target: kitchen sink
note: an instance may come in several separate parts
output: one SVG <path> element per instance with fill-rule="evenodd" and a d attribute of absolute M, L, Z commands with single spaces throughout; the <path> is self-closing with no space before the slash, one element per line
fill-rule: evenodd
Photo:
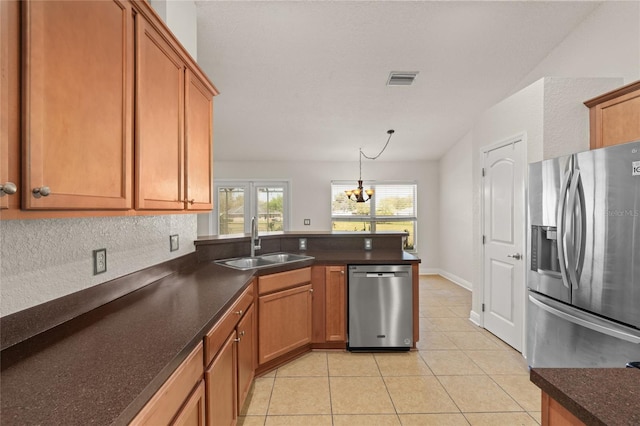
<path fill-rule="evenodd" d="M 215 263 L 236 269 L 243 270 L 256 269 L 276 266 L 315 259 L 310 256 L 287 253 L 273 253 L 252 257 L 241 257 L 237 258 L 216 260 Z"/>

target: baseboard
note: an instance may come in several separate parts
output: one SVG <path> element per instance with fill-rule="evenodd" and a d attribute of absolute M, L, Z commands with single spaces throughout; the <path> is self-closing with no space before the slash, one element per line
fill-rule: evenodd
<path fill-rule="evenodd" d="M 469 320 L 475 324 L 480 327 L 482 327 L 480 314 L 472 310 L 470 314 L 470 316 Z"/>
<path fill-rule="evenodd" d="M 443 276 L 443 277 L 468 290 L 471 291 L 473 290 L 473 286 L 472 283 L 462 278 L 455 275 L 442 270 L 439 270 L 439 275 Z"/>
<path fill-rule="evenodd" d="M 419 271 L 419 275 L 440 275 L 440 270 L 436 268 L 420 268 Z"/>

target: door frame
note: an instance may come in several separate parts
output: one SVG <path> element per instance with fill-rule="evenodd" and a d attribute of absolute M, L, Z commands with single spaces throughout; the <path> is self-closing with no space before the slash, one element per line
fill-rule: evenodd
<path fill-rule="evenodd" d="M 480 158 L 481 171 L 486 168 L 485 160 L 488 152 L 519 142 L 523 143 L 522 155 L 523 167 L 523 203 L 522 210 L 523 214 L 522 221 L 524 225 L 522 238 L 523 244 L 522 250 L 524 266 L 522 272 L 522 281 L 525 286 L 522 299 L 523 306 L 522 313 L 522 354 L 526 354 L 526 341 L 525 334 L 527 327 L 527 290 L 526 286 L 527 268 L 529 264 L 529 243 L 527 237 L 528 215 L 527 211 L 528 189 L 528 173 L 527 136 L 526 132 L 522 132 L 498 142 L 483 146 L 480 153 L 481 159 Z M 481 285 L 477 287 L 478 293 L 478 299 L 482 305 L 485 303 L 486 288 L 485 277 L 485 246 L 481 237 L 485 235 L 485 210 L 486 210 L 484 193 L 485 189 L 485 183 L 484 176 L 482 176 L 480 188 L 481 192 L 480 197 L 480 229 L 481 235 L 479 239 L 481 263 L 480 263 Z M 480 327 L 485 328 L 484 323 L 484 313 L 481 308 L 474 319 Z"/>

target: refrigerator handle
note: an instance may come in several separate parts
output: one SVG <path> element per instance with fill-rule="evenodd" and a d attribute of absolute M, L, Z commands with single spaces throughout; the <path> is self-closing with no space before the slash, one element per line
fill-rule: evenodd
<path fill-rule="evenodd" d="M 545 300 L 540 300 L 538 296 L 530 292 L 529 295 L 529 301 L 538 307 L 558 317 L 570 322 L 603 334 L 635 344 L 640 344 L 640 336 L 629 330 L 627 328 L 579 311 L 574 308 L 567 307 L 561 303 L 545 298 Z"/>
<path fill-rule="evenodd" d="M 566 288 L 571 289 L 567 270 L 565 246 L 565 240 L 566 225 L 565 220 L 566 216 L 565 214 L 568 186 L 571 176 L 571 171 L 569 168 L 565 173 L 562 181 L 561 188 L 558 198 L 557 215 L 557 238 L 556 240 L 559 264 L 563 283 Z"/>
<path fill-rule="evenodd" d="M 576 207 L 577 193 L 580 181 L 580 171 L 577 167 L 573 173 L 569 190 L 568 208 L 570 217 L 566 240 L 567 250 L 567 268 L 570 279 L 572 289 L 577 289 L 579 281 L 577 273 L 579 253 L 581 242 L 582 215 L 580 210 L 578 210 L 580 224 L 576 226 Z M 577 227 L 581 230 L 576 232 Z"/>

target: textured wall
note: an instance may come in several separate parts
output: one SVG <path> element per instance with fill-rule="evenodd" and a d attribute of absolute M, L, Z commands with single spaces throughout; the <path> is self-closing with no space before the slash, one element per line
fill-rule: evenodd
<path fill-rule="evenodd" d="M 196 214 L 154 216 L 26 220 L 0 221 L 0 317 L 69 294 L 194 251 L 193 242 L 196 238 L 197 229 Z M 108 269 L 106 273 L 93 276 L 92 249 L 107 248 Z M 169 238 L 170 234 L 179 234 L 180 246 L 179 251 L 169 252 Z"/>

